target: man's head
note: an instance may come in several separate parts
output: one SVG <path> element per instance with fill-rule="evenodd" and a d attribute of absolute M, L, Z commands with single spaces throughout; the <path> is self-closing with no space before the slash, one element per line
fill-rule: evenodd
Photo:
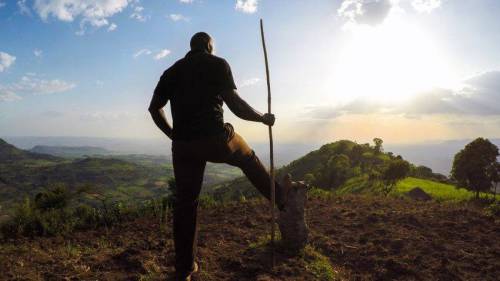
<path fill-rule="evenodd" d="M 199 50 L 206 51 L 210 53 L 212 53 L 214 49 L 213 44 L 213 40 L 210 36 L 210 35 L 204 32 L 199 32 L 195 34 L 194 34 L 190 41 L 190 44 L 191 50 Z"/>

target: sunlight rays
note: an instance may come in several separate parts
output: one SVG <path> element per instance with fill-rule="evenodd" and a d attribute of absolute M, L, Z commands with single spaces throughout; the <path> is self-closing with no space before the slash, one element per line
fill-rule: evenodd
<path fill-rule="evenodd" d="M 336 81 L 334 94 L 346 102 L 353 99 L 365 99 L 388 103 L 396 103 L 407 100 L 417 93 L 436 87 L 448 85 L 454 80 L 452 71 L 447 63 L 445 54 L 427 33 L 420 27 L 407 21 L 396 11 L 390 14 L 384 23 L 376 26 L 360 25 L 353 25 L 345 27 L 347 34 L 347 41 L 340 53 L 335 69 Z"/>

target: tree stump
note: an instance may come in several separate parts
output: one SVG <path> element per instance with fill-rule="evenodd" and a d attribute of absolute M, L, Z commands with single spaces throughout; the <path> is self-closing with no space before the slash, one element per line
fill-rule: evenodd
<path fill-rule="evenodd" d="M 284 210 L 281 210 L 278 219 L 278 223 L 281 234 L 281 239 L 287 249 L 294 252 L 299 251 L 307 245 L 309 230 L 306 222 L 304 209 L 307 198 L 307 190 L 308 186 L 302 182 L 291 182 L 291 175 L 286 175 L 283 180 L 282 186 L 285 197 L 285 205 Z"/>

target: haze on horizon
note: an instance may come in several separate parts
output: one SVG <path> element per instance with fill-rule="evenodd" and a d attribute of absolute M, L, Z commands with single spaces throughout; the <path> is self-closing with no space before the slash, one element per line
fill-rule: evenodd
<path fill-rule="evenodd" d="M 73 136 L 151 138 L 161 137 L 146 110 L 154 88 L 162 72 L 188 51 L 190 35 L 203 29 L 216 39 L 216 54 L 225 58 L 230 64 L 241 95 L 262 112 L 266 109 L 265 74 L 258 25 L 258 18 L 264 18 L 270 62 L 273 97 L 273 110 L 277 117 L 274 133 L 279 142 L 306 142 L 319 143 L 340 139 L 350 139 L 365 143 L 378 136 L 389 143 L 410 143 L 482 137 L 500 138 L 500 54 L 497 49 L 500 42 L 500 2 L 492 0 L 386 0 L 300 1 L 240 0 L 233 1 L 187 0 L 153 1 L 137 0 L 0 0 L 0 136 Z M 238 120 L 226 109 L 226 119 L 251 142 L 263 142 L 267 140 L 266 126 Z"/>

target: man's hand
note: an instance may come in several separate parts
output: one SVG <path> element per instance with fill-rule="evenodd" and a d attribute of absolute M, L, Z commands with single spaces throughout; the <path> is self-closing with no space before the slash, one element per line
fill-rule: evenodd
<path fill-rule="evenodd" d="M 263 115 L 262 116 L 262 123 L 269 126 L 273 126 L 275 122 L 275 118 L 274 114 L 266 113 Z"/>

